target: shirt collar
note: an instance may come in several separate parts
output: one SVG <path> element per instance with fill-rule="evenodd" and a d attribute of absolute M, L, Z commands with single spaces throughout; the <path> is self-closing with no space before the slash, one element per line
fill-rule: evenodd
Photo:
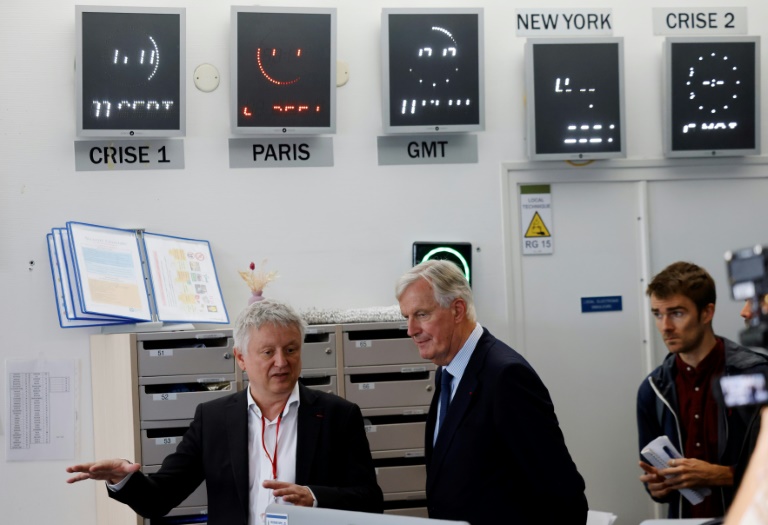
<path fill-rule="evenodd" d="M 719 373 L 724 368 L 725 354 L 725 346 L 722 338 L 716 337 L 716 342 L 713 348 L 696 367 L 691 367 L 684 362 L 680 356 L 680 354 L 676 354 L 675 361 L 676 371 L 683 374 L 687 373 L 692 374 L 697 377 L 702 377 L 715 373 Z"/>
<path fill-rule="evenodd" d="M 298 381 L 294 386 L 294 387 L 289 397 L 285 407 L 282 413 L 282 417 L 286 417 L 290 412 L 292 408 L 297 409 L 300 403 L 299 388 Z M 247 388 L 247 409 L 249 413 L 253 412 L 257 417 L 263 417 L 260 409 L 253 398 L 249 388 Z"/>
<path fill-rule="evenodd" d="M 469 360 L 484 330 L 478 322 L 475 327 L 462 347 L 456 355 L 444 369 L 454 377 L 453 385 L 457 385 L 463 375 Z"/>

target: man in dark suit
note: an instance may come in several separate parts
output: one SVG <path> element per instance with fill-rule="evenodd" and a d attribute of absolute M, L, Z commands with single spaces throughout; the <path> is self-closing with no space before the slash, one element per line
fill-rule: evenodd
<path fill-rule="evenodd" d="M 548 391 L 532 368 L 522 356 L 494 337 L 477 323 L 471 290 L 461 271 L 452 262 L 429 261 L 420 264 L 404 274 L 397 283 L 396 294 L 402 313 L 408 320 L 408 332 L 418 347 L 421 357 L 439 365 L 436 389 L 429 412 L 426 428 L 427 503 L 430 518 L 468 521 L 473 525 L 494 525 L 505 523 L 518 525 L 550 523 L 560 525 L 585 524 L 588 510 L 584 482 L 567 450 Z"/>
<path fill-rule="evenodd" d="M 146 476 L 139 472 L 140 466 L 123 459 L 107 460 L 68 467 L 67 471 L 75 474 L 68 482 L 94 479 L 107 481 L 111 497 L 129 505 L 138 513 L 149 518 L 162 516 L 180 503 L 205 479 L 208 493 L 208 523 L 212 525 L 263 524 L 266 506 L 273 502 L 371 512 L 382 512 L 382 492 L 378 486 L 360 408 L 338 397 L 311 390 L 299 384 L 304 323 L 289 306 L 265 299 L 248 307 L 236 321 L 234 352 L 239 366 L 248 373 L 250 384 L 248 390 L 198 406 L 192 423 L 175 452 L 167 457 L 158 473 Z"/>

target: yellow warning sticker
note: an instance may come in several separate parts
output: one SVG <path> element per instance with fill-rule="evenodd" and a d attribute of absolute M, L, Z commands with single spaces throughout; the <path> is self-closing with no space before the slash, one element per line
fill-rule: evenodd
<path fill-rule="evenodd" d="M 540 216 L 538 212 L 535 212 L 526 232 L 525 235 L 526 238 L 537 237 L 550 237 L 551 235 L 544 222 Z"/>

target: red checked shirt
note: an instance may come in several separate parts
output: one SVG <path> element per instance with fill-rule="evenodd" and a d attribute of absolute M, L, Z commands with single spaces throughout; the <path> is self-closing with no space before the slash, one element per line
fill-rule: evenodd
<path fill-rule="evenodd" d="M 717 403 L 711 391 L 712 380 L 722 374 L 725 366 L 725 353 L 723 340 L 718 337 L 715 347 L 695 368 L 688 365 L 677 354 L 675 362 L 677 372 L 675 382 L 678 398 L 679 414 L 683 437 L 683 455 L 687 458 L 694 458 L 714 464 L 718 464 L 718 410 Z M 692 506 L 685 499 L 683 504 L 689 508 L 684 510 L 684 514 L 693 518 L 708 518 L 724 516 L 723 502 L 713 494 L 698 505 Z"/>

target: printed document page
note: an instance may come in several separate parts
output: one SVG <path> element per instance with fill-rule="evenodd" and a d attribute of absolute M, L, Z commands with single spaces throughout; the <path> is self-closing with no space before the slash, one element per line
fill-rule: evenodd
<path fill-rule="evenodd" d="M 55 460 L 73 459 L 75 454 L 75 422 L 76 418 L 75 399 L 76 360 L 7 360 L 6 365 L 8 420 L 6 439 L 6 461 Z"/>
<path fill-rule="evenodd" d="M 152 320 L 136 231 L 126 230 L 69 222 L 68 228 L 75 255 L 77 282 L 82 292 L 83 312 L 147 321 Z"/>
<path fill-rule="evenodd" d="M 228 323 L 228 318 L 217 278 L 216 271 L 210 247 L 207 241 L 188 239 L 148 233 L 143 234 L 147 260 L 158 317 L 160 321 L 173 322 Z"/>

